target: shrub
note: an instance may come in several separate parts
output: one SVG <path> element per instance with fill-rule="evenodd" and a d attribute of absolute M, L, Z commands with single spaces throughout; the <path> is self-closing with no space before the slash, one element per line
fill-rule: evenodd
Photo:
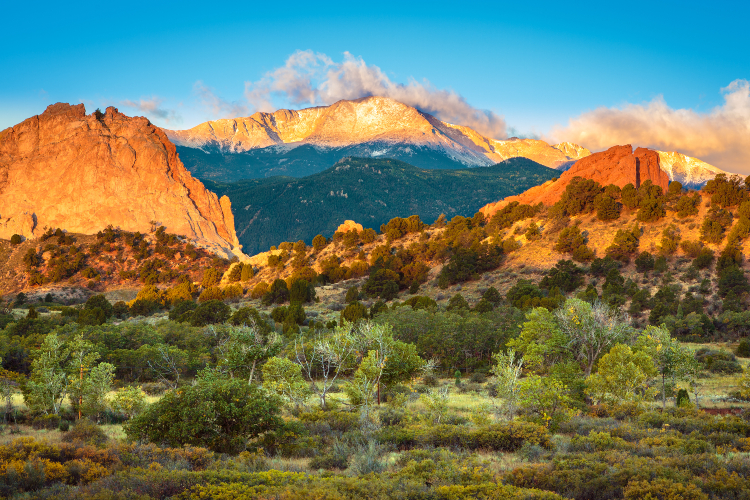
<path fill-rule="evenodd" d="M 244 450 L 249 439 L 280 426 L 281 421 L 278 415 L 281 403 L 279 397 L 269 395 L 265 390 L 249 385 L 242 379 L 220 379 L 215 381 L 201 380 L 195 385 L 168 392 L 162 399 L 151 405 L 142 413 L 125 424 L 125 431 L 130 439 L 145 439 L 152 442 L 165 442 L 174 447 L 186 445 L 202 446 L 217 452 L 235 454 Z"/>
<path fill-rule="evenodd" d="M 547 429 L 539 425 L 527 422 L 511 422 L 502 424 L 494 424 L 474 428 L 458 425 L 443 424 L 439 425 L 401 428 L 387 428 L 381 431 L 379 438 L 382 442 L 389 442 L 400 448 L 411 448 L 417 446 L 423 447 L 428 446 L 452 448 L 462 448 L 472 450 L 489 450 L 499 452 L 514 452 L 518 450 L 525 444 L 538 445 L 548 449 L 552 446 Z"/>
<path fill-rule="evenodd" d="M 21 244 L 22 242 L 23 241 L 21 236 L 17 234 L 13 234 L 10 239 L 10 243 L 15 246 Z"/>
<path fill-rule="evenodd" d="M 281 279 L 276 279 L 272 284 L 268 292 L 263 295 L 262 299 L 263 305 L 280 304 L 289 301 L 289 292 L 288 287 L 285 281 Z"/>
<path fill-rule="evenodd" d="M 306 280 L 302 279 L 298 279 L 293 282 L 289 291 L 289 300 L 293 303 L 305 303 L 312 302 L 315 298 L 315 289 L 313 285 Z"/>
<path fill-rule="evenodd" d="M 747 358 L 750 357 L 750 340 L 746 338 L 745 339 L 741 339 L 735 352 L 736 355 L 738 356 Z"/>
<path fill-rule="evenodd" d="M 97 424 L 86 418 L 83 418 L 76 421 L 72 429 L 63 435 L 62 440 L 65 442 L 81 442 L 89 445 L 100 446 L 105 445 L 109 438 L 106 434 Z"/>
<path fill-rule="evenodd" d="M 642 273 L 647 272 L 654 269 L 654 257 L 649 252 L 645 251 L 641 252 L 635 260 L 636 270 Z"/>
<path fill-rule="evenodd" d="M 114 309 L 111 303 L 106 299 L 104 295 L 94 295 L 88 299 L 85 305 L 84 309 L 90 309 L 99 308 L 104 314 L 108 318 L 112 317 L 114 313 Z"/>
<path fill-rule="evenodd" d="M 661 198 L 648 197 L 641 201 L 639 210 L 637 214 L 637 220 L 643 222 L 654 222 L 667 215 Z"/>
<path fill-rule="evenodd" d="M 358 301 L 353 301 L 346 306 L 340 313 L 340 321 L 347 321 L 353 323 L 361 319 L 367 319 L 368 315 L 366 307 Z"/>
<path fill-rule="evenodd" d="M 621 205 L 612 198 L 608 196 L 601 196 L 596 204 L 597 218 L 602 221 L 609 221 L 618 219 L 620 217 L 621 209 Z"/>
<path fill-rule="evenodd" d="M 555 245 L 554 250 L 560 253 L 572 253 L 581 246 L 586 244 L 586 240 L 582 234 L 578 226 L 572 226 L 562 230 Z"/>
<path fill-rule="evenodd" d="M 137 299 L 129 306 L 129 311 L 132 316 L 148 316 L 154 313 L 159 310 L 160 306 L 158 302 L 146 299 Z"/>
<path fill-rule="evenodd" d="M 193 326 L 200 327 L 212 324 L 223 323 L 227 321 L 231 313 L 231 307 L 220 300 L 210 300 L 201 304 L 194 310 L 190 319 L 190 324 Z"/>
<path fill-rule="evenodd" d="M 313 238 L 312 243 L 313 249 L 317 252 L 318 252 L 324 248 L 328 243 L 327 239 L 322 235 L 320 234 Z"/>
<path fill-rule="evenodd" d="M 218 269 L 211 267 L 212 268 L 207 268 L 204 272 L 203 278 L 200 285 L 204 288 L 207 288 L 215 286 L 219 284 L 222 277 L 222 273 Z"/>
<path fill-rule="evenodd" d="M 262 298 L 268 291 L 269 287 L 267 283 L 261 282 L 254 287 L 250 294 L 251 298 L 256 299 Z"/>
<path fill-rule="evenodd" d="M 187 300 L 176 303 L 171 309 L 169 313 L 169 319 L 173 321 L 182 322 L 190 322 L 192 319 L 192 313 L 199 305 L 191 300 Z"/>
<path fill-rule="evenodd" d="M 607 248 L 606 254 L 616 260 L 624 262 L 628 262 L 631 255 L 635 253 L 638 249 L 640 234 L 640 229 L 637 223 L 634 227 L 627 231 L 623 230 L 618 230 L 613 241 L 612 245 Z"/>
<path fill-rule="evenodd" d="M 32 421 L 32 427 L 37 430 L 42 429 L 46 429 L 51 430 L 56 429 L 60 426 L 61 419 L 60 415 L 54 414 L 49 414 L 36 417 Z"/>
<path fill-rule="evenodd" d="M 345 297 L 344 302 L 348 304 L 358 300 L 359 296 L 359 290 L 357 286 L 351 286 L 347 291 Z"/>

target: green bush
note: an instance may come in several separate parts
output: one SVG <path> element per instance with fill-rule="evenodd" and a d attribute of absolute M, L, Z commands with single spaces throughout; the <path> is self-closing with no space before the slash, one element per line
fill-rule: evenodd
<path fill-rule="evenodd" d="M 502 424 L 493 424 L 475 428 L 458 425 L 447 424 L 428 426 L 412 426 L 403 428 L 395 427 L 387 428 L 381 431 L 378 438 L 382 443 L 390 443 L 399 448 L 428 447 L 430 446 L 474 450 L 489 450 L 497 452 L 513 452 L 518 450 L 526 443 L 538 445 L 548 449 L 552 446 L 548 431 L 544 427 L 528 422 L 511 422 Z"/>
<path fill-rule="evenodd" d="M 245 379 L 220 379 L 215 381 L 203 380 L 194 385 L 167 392 L 162 399 L 152 404 L 142 413 L 125 424 L 125 432 L 130 439 L 143 439 L 157 443 L 165 442 L 174 447 L 186 445 L 202 446 L 217 452 L 236 454 L 246 449 L 248 440 L 281 425 L 279 414 L 281 403 L 278 398 L 255 386 L 248 385 Z"/>
<path fill-rule="evenodd" d="M 72 429 L 65 433 L 61 439 L 65 442 L 81 442 L 89 445 L 102 446 L 106 444 L 109 439 L 107 435 L 97 424 L 86 418 L 83 418 L 76 421 Z"/>
<path fill-rule="evenodd" d="M 746 358 L 750 357 L 750 340 L 746 338 L 740 340 L 737 348 L 735 352 L 737 356 Z"/>
<path fill-rule="evenodd" d="M 57 429 L 60 425 L 61 419 L 60 415 L 54 414 L 44 415 L 36 417 L 32 421 L 32 427 L 37 430 L 42 429 L 49 429 L 47 430 Z"/>
<path fill-rule="evenodd" d="M 201 327 L 211 324 L 224 323 L 229 319 L 231 312 L 230 306 L 219 300 L 211 300 L 202 303 L 196 308 L 192 312 L 190 319 L 190 323 L 192 326 Z"/>
<path fill-rule="evenodd" d="M 17 234 L 13 234 L 10 239 L 10 243 L 15 246 L 21 244 L 22 242 L 23 241 L 21 236 Z"/>

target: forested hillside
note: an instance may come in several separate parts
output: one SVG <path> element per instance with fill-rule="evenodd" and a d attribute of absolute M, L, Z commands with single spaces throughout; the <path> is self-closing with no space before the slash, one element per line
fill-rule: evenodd
<path fill-rule="evenodd" d="M 344 220 L 352 219 L 368 227 L 376 228 L 393 218 L 417 215 L 424 221 L 434 221 L 441 214 L 451 217 L 456 215 L 471 216 L 485 204 L 520 192 L 558 176 L 559 172 L 524 158 L 515 158 L 490 167 L 454 170 L 425 170 L 396 160 L 364 158 L 346 158 L 323 172 L 300 179 L 283 178 L 256 179 L 224 184 L 206 181 L 207 187 L 221 196 L 227 195 L 232 203 L 238 237 L 245 253 L 252 255 L 280 242 L 302 240 L 309 244 L 317 233 L 332 234 Z"/>

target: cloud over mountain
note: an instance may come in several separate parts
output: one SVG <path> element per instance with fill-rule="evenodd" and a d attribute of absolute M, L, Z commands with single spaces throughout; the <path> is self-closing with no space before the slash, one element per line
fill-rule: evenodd
<path fill-rule="evenodd" d="M 381 96 L 393 99 L 431 114 L 446 122 L 468 126 L 489 137 L 503 139 L 507 137 L 507 126 L 503 117 L 492 111 L 479 109 L 472 106 L 460 95 L 453 90 L 437 89 L 427 79 L 421 82 L 411 79 L 405 84 L 394 82 L 377 66 L 368 64 L 361 58 L 346 52 L 342 62 L 337 62 L 326 55 L 309 50 L 296 52 L 289 57 L 283 66 L 267 73 L 259 81 L 245 83 L 245 97 L 255 111 L 275 111 L 273 99 L 280 97 L 295 106 L 314 105 L 329 105 L 340 100 L 349 100 L 370 96 Z"/>
<path fill-rule="evenodd" d="M 142 98 L 137 101 L 127 99 L 118 102 L 119 106 L 136 110 L 151 118 L 157 118 L 168 124 L 178 123 L 182 121 L 181 117 L 174 111 L 163 106 L 164 99 L 155 96 L 147 98 Z"/>
<path fill-rule="evenodd" d="M 737 79 L 721 90 L 725 103 L 704 114 L 691 109 L 676 109 L 669 107 L 662 96 L 642 104 L 628 104 L 620 108 L 600 107 L 571 119 L 566 127 L 558 127 L 551 134 L 558 140 L 565 140 L 578 143 L 591 150 L 601 150 L 616 144 L 630 143 L 665 151 L 676 151 L 700 158 L 727 171 L 745 173 L 750 173 L 750 81 Z"/>

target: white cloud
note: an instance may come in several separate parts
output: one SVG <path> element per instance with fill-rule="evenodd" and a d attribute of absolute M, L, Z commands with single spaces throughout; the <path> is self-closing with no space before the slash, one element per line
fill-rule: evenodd
<path fill-rule="evenodd" d="M 627 104 L 619 108 L 601 107 L 571 119 L 566 127 L 556 127 L 551 134 L 558 141 L 571 141 L 593 150 L 601 150 L 617 144 L 630 144 L 666 151 L 675 151 L 695 157 L 731 172 L 750 174 L 750 81 L 737 79 L 721 90 L 725 103 L 704 114 L 691 109 L 672 109 L 661 96 L 642 104 Z"/>
<path fill-rule="evenodd" d="M 173 110 L 163 107 L 164 99 L 154 96 L 149 98 L 142 98 L 137 101 L 129 100 L 122 100 L 117 103 L 118 106 L 128 108 L 134 109 L 150 118 L 156 118 L 168 124 L 181 122 L 181 117 Z"/>
<path fill-rule="evenodd" d="M 247 116 L 251 114 L 250 108 L 245 103 L 224 100 L 215 93 L 214 89 L 207 86 L 201 81 L 197 81 L 193 87 L 193 92 L 198 98 L 202 106 L 208 110 L 208 112 L 216 118 L 234 118 Z"/>
<path fill-rule="evenodd" d="M 272 111 L 276 109 L 273 103 L 274 98 L 281 98 L 295 106 L 314 105 L 329 105 L 340 100 L 348 100 L 371 96 L 388 97 L 431 114 L 444 121 L 470 127 L 485 135 L 498 139 L 507 138 L 507 127 L 503 117 L 491 111 L 478 109 L 468 104 L 464 97 L 451 90 L 436 89 L 429 81 L 418 82 L 412 79 L 406 84 L 393 82 L 378 66 L 368 64 L 361 58 L 345 52 L 343 62 L 336 62 L 326 55 L 308 51 L 298 51 L 289 57 L 283 66 L 269 72 L 258 81 L 245 83 L 245 97 L 253 109 L 261 111 Z"/>

